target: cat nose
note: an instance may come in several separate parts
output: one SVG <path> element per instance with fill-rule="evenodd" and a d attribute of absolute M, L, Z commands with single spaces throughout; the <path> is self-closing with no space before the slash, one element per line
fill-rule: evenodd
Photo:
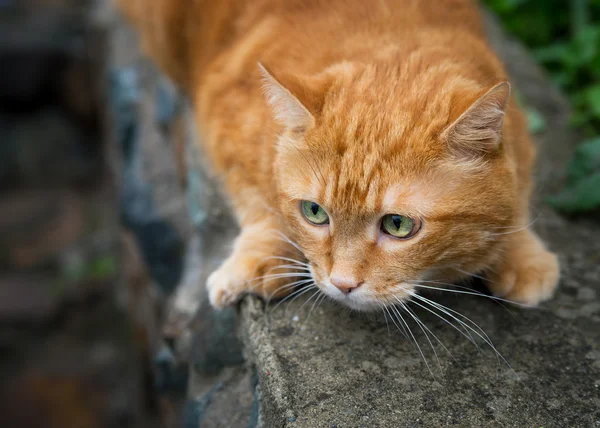
<path fill-rule="evenodd" d="M 332 285 L 333 285 L 345 294 L 349 294 L 353 290 L 359 287 L 363 284 L 363 281 L 359 281 L 354 278 L 350 277 L 338 276 L 333 276 L 329 278 Z"/>

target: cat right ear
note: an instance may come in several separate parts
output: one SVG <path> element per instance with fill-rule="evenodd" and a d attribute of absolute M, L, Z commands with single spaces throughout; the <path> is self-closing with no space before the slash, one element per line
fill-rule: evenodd
<path fill-rule="evenodd" d="M 290 130 L 294 132 L 302 133 L 313 127 L 315 123 L 315 119 L 309 108 L 313 107 L 311 102 L 314 97 L 312 97 L 307 87 L 302 85 L 299 81 L 292 76 L 284 75 L 275 76 L 260 63 L 258 65 L 264 80 L 264 92 L 268 103 L 273 110 L 275 120 Z"/>
<path fill-rule="evenodd" d="M 509 82 L 505 81 L 495 85 L 480 97 L 465 111 L 442 133 L 442 137 L 448 142 L 453 150 L 461 155 L 469 155 L 493 152 L 499 147 L 501 139 L 501 133 L 506 109 L 509 103 L 511 89 Z"/>

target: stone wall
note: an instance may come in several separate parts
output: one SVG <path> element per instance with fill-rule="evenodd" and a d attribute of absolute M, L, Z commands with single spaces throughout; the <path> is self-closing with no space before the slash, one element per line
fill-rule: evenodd
<path fill-rule="evenodd" d="M 5 0 L 0 3 L 0 345 L 1 404 L 0 427 L 152 427 L 156 419 L 147 392 L 146 344 L 135 333 L 135 325 L 122 298 L 124 282 L 119 280 L 121 239 L 116 184 L 111 172 L 112 152 L 108 136 L 104 100 L 105 28 L 96 26 L 92 18 L 92 2 L 61 0 Z"/>

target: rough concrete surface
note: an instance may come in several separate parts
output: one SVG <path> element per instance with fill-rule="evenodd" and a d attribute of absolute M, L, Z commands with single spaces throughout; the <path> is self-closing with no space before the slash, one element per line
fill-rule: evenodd
<path fill-rule="evenodd" d="M 555 299 L 537 309 L 522 309 L 497 303 L 489 299 L 464 294 L 438 293 L 429 297 L 467 317 L 483 329 L 502 357 L 495 356 L 489 345 L 472 330 L 459 331 L 435 316 L 415 306 L 413 310 L 441 343 L 430 337 L 431 345 L 416 323 L 409 323 L 422 352 L 403 336 L 387 317 L 353 313 L 332 303 L 326 303 L 311 312 L 314 300 L 303 306 L 303 298 L 275 309 L 271 305 L 267 324 L 263 302 L 249 296 L 241 305 L 240 333 L 250 362 L 256 366 L 258 374 L 262 424 L 267 427 L 434 427 L 450 425 L 480 427 L 600 427 L 600 229 L 594 224 L 566 220 L 540 204 L 533 216 L 540 216 L 533 226 L 561 259 L 563 278 Z M 519 44 L 506 38 L 493 19 L 488 17 L 489 34 L 493 45 L 507 64 L 512 79 L 527 105 L 539 111 L 547 121 L 547 128 L 535 138 L 539 148 L 538 194 L 543 195 L 560 188 L 562 170 L 578 138 L 568 128 L 568 105 L 554 89 Z"/>

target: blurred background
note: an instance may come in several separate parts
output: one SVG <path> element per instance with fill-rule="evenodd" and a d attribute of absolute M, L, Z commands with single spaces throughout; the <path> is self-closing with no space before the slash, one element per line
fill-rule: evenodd
<path fill-rule="evenodd" d="M 107 0 L 0 0 L 0 380 L 0 427 L 146 427 L 172 425 L 180 411 L 178 400 L 185 395 L 185 380 L 171 363 L 171 355 L 157 337 L 163 304 L 181 277 L 181 237 L 187 226 L 169 226 L 153 215 L 152 202 L 146 188 L 131 177 L 130 145 L 137 133 L 136 114 L 152 115 L 155 137 L 168 128 L 178 104 L 171 99 L 172 91 L 158 89 L 142 114 L 130 106 L 139 100 L 137 76 L 126 67 L 139 60 L 130 58 L 127 46 L 113 44 L 121 24 L 111 19 Z M 573 159 L 565 163 L 566 186 L 546 201 L 565 214 L 599 219 L 600 207 L 600 0 L 484 0 L 485 4 L 500 18 L 506 30 L 522 42 L 568 98 L 572 107 L 572 125 L 580 132 L 581 142 Z M 526 107 L 531 133 L 542 132 L 546 125 L 544 116 Z M 184 177 L 163 177 L 159 166 L 155 175 L 164 186 L 156 191 L 168 194 Z M 182 162 L 181 153 L 160 145 L 161 153 L 175 162 Z M 122 194 L 132 197 L 123 203 Z"/>
<path fill-rule="evenodd" d="M 108 427 L 151 426 L 157 419 L 154 379 L 148 368 L 147 333 L 141 330 L 128 306 L 132 299 L 129 287 L 146 272 L 138 253 L 129 253 L 122 228 L 119 201 L 120 167 L 115 141 L 117 123 L 112 120 L 108 79 L 111 66 L 107 48 L 111 29 L 103 14 L 104 2 L 80 0 L 0 0 L 0 380 L 0 427 Z"/>
<path fill-rule="evenodd" d="M 574 214 L 586 213 L 598 217 L 600 200 L 600 0 L 484 0 L 485 4 L 500 18 L 505 29 L 524 43 L 538 63 L 545 69 L 555 84 L 569 99 L 572 109 L 571 125 L 582 134 L 582 141 L 575 156 L 568 165 L 566 188 L 546 201 L 563 213 Z M 542 132 L 545 127 L 544 118 L 536 111 L 528 110 L 531 133 Z"/>

